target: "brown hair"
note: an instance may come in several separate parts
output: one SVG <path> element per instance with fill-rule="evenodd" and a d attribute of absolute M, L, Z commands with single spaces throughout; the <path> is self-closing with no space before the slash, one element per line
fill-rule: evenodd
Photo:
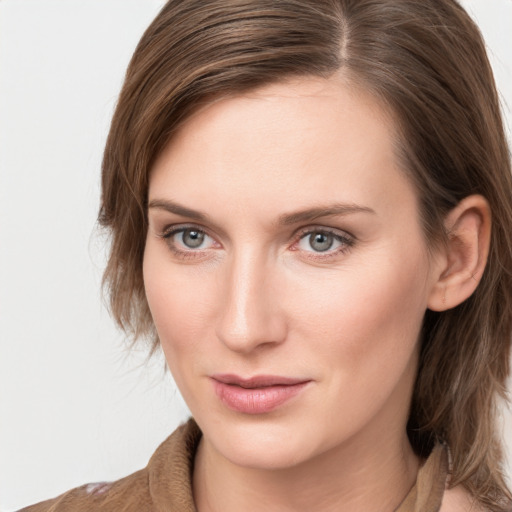
<path fill-rule="evenodd" d="M 114 318 L 134 339 L 146 336 L 158 343 L 144 293 L 142 264 L 147 225 L 147 196 L 149 175 L 153 162 L 182 121 L 211 97 L 234 94 L 294 76 L 329 76 L 338 71 L 385 102 L 394 114 L 399 130 L 399 154 L 404 168 L 417 187 L 426 239 L 435 244 L 447 239 L 443 227 L 444 215 L 466 196 L 479 192 L 489 201 L 494 222 L 488 264 L 476 292 L 460 306 L 442 313 L 426 312 L 419 367 L 407 432 L 417 453 L 426 454 L 436 439 L 444 439 L 450 447 L 453 461 L 451 485 L 462 483 L 483 505 L 494 511 L 511 511 L 512 497 L 503 479 L 501 444 L 495 425 L 497 400 L 505 396 L 512 328 L 512 183 L 509 155 L 494 81 L 479 29 L 455 0 L 170 0 L 144 34 L 132 58 L 112 123 L 104 155 L 100 223 L 111 230 L 112 246 L 104 278 Z"/>

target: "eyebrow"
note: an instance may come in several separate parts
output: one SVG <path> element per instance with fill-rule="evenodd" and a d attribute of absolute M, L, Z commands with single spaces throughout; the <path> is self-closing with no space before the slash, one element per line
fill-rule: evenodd
<path fill-rule="evenodd" d="M 177 203 L 167 200 L 157 199 L 149 202 L 148 209 L 154 208 L 164 210 L 181 216 L 190 218 L 199 221 L 207 221 L 208 217 L 205 213 L 185 207 Z"/>
<path fill-rule="evenodd" d="M 303 222 L 309 222 L 320 218 L 332 216 L 343 216 L 356 213 L 364 213 L 377 214 L 372 208 L 351 203 L 352 204 L 345 204 L 338 203 L 329 205 L 315 207 L 300 211 L 288 214 L 284 214 L 279 217 L 279 224 L 288 225 Z"/>
<path fill-rule="evenodd" d="M 280 215 L 278 219 L 278 224 L 283 225 L 290 225 L 302 222 L 310 222 L 320 218 L 332 216 L 343 216 L 356 213 L 364 213 L 377 214 L 372 208 L 351 203 L 350 204 L 338 203 L 323 206 L 319 206 L 295 212 Z M 209 221 L 208 215 L 203 212 L 197 210 L 191 209 L 169 200 L 156 199 L 149 202 L 148 208 L 160 209 L 185 217 L 199 221 L 205 222 Z"/>

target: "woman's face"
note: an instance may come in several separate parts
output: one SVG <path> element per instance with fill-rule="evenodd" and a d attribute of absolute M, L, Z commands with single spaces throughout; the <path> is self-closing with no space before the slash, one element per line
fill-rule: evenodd
<path fill-rule="evenodd" d="M 289 467 L 329 451 L 388 442 L 392 436 L 405 438 L 405 426 L 416 368 L 419 331 L 435 277 L 428 258 L 426 244 L 421 231 L 416 193 L 398 165 L 393 148 L 395 133 L 390 118 L 374 99 L 343 84 L 342 80 L 305 78 L 212 103 L 188 120 L 159 157 L 151 172 L 149 192 L 149 227 L 144 258 L 144 279 L 147 298 L 166 358 L 184 398 L 204 434 L 204 442 L 232 463 L 259 468 Z"/>

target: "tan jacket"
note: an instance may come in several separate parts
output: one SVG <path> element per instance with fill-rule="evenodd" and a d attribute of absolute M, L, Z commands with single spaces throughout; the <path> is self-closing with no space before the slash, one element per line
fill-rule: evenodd
<path fill-rule="evenodd" d="M 69 491 L 58 497 L 23 509 L 18 512 L 196 512 L 193 500 L 191 481 L 193 461 L 201 433 L 197 425 L 192 419 L 182 425 L 166 440 L 160 445 L 145 468 L 122 479 L 111 483 L 88 484 Z M 418 473 L 417 482 L 396 512 L 438 512 L 441 505 L 447 473 L 447 456 L 445 448 L 438 444 Z"/>

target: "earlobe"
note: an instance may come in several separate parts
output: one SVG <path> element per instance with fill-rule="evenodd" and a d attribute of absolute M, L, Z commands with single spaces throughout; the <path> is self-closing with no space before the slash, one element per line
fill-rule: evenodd
<path fill-rule="evenodd" d="M 489 249 L 491 229 L 491 216 L 489 204 L 482 195 L 473 195 L 465 198 L 448 214 L 445 220 L 445 228 L 449 237 L 445 246 L 439 250 L 443 253 L 443 257 L 438 259 L 440 263 L 436 271 L 436 280 L 432 288 L 428 303 L 428 308 L 435 311 L 443 311 L 455 307 L 471 296 L 477 287 L 483 274 L 486 265 Z"/>

